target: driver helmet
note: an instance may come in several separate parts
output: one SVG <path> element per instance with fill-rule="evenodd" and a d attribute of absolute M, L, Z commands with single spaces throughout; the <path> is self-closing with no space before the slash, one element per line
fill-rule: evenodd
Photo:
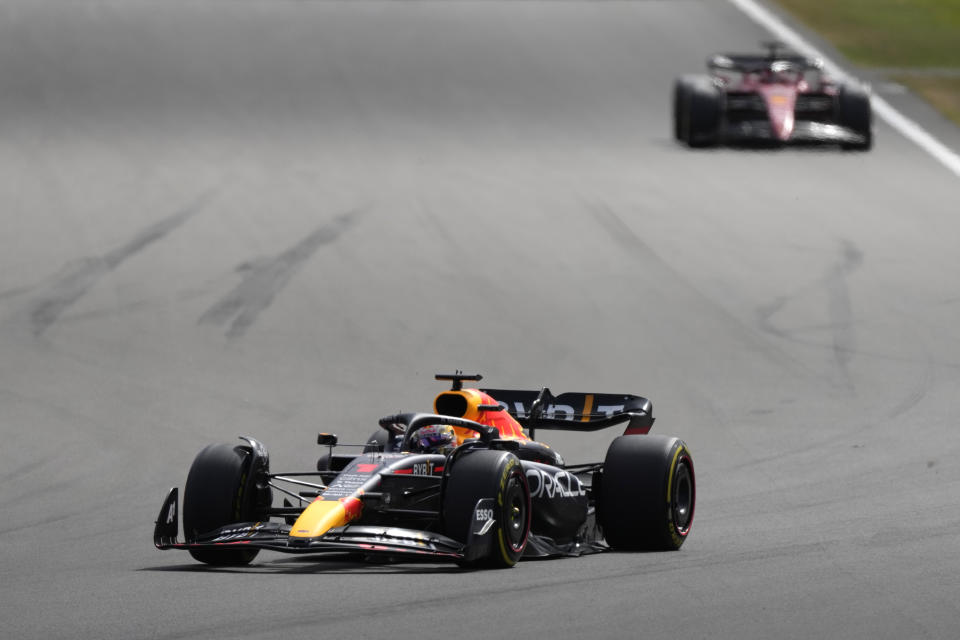
<path fill-rule="evenodd" d="M 452 426 L 446 425 L 429 425 L 420 428 L 413 435 L 414 448 L 419 452 L 441 453 L 445 454 L 455 448 L 457 441 L 456 434 Z"/>

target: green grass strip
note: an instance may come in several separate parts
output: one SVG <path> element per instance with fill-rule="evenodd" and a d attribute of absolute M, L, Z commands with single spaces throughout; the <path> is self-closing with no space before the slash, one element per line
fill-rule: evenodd
<path fill-rule="evenodd" d="M 942 113 L 960 125 L 960 78 L 956 77 L 946 78 L 942 77 L 913 75 L 915 76 L 895 75 L 894 79 L 910 88 L 914 92 L 920 95 Z"/>
<path fill-rule="evenodd" d="M 781 5 L 826 37 L 850 60 L 862 66 L 887 67 L 960 67 L 960 0 L 778 0 Z"/>

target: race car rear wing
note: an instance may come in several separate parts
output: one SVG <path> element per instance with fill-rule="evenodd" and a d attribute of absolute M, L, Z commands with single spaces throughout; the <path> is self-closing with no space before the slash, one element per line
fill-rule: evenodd
<path fill-rule="evenodd" d="M 536 429 L 544 429 L 578 431 L 595 431 L 628 422 L 625 434 L 647 434 L 654 421 L 651 402 L 646 398 L 635 395 L 568 392 L 555 396 L 546 387 L 538 391 L 528 390 L 480 389 L 492 397 L 524 427 L 532 438 Z"/>

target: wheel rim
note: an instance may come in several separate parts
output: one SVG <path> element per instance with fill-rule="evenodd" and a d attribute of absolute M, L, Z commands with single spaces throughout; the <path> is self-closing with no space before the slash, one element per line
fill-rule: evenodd
<path fill-rule="evenodd" d="M 689 458 L 684 457 L 679 461 L 674 479 L 674 488 L 672 500 L 673 523 L 678 532 L 685 535 L 689 528 L 692 520 L 694 508 L 694 485 L 692 469 Z"/>
<path fill-rule="evenodd" d="M 512 551 L 519 552 L 525 547 L 528 527 L 528 504 L 527 493 L 520 477 L 513 475 L 508 482 L 503 507 L 503 530 L 505 538 Z"/>

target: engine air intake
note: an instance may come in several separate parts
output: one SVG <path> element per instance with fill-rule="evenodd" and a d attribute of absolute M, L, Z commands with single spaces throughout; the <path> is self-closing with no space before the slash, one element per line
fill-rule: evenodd
<path fill-rule="evenodd" d="M 469 407 L 467 399 L 464 395 L 457 393 L 440 393 L 435 400 L 435 410 L 438 414 L 456 417 L 463 417 L 467 412 Z"/>

